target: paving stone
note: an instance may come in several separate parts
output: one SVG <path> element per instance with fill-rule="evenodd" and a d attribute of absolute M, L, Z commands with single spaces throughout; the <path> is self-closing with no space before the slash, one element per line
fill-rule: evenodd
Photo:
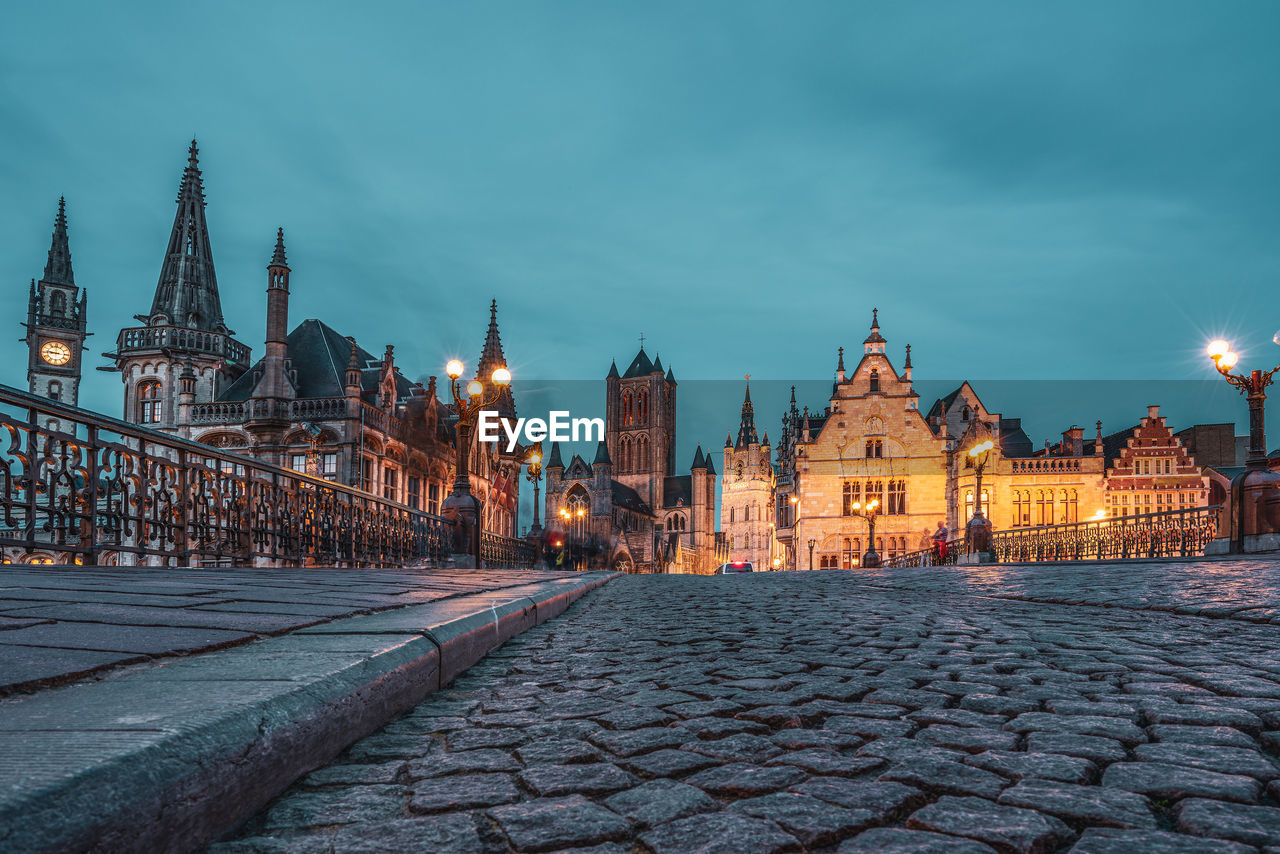
<path fill-rule="evenodd" d="M 1121 718 L 1085 715 L 1060 715 L 1044 712 L 1028 712 L 1018 716 L 1005 725 L 1005 729 L 1014 732 L 1041 732 L 1102 737 L 1113 739 L 1127 745 L 1139 744 L 1148 741 L 1146 733 L 1129 720 Z"/>
<path fill-rule="evenodd" d="M 418 782 L 412 786 L 409 807 L 410 811 L 420 813 L 432 813 L 488 807 L 517 801 L 520 797 L 520 792 L 511 774 L 465 774 L 434 778 Z"/>
<path fill-rule="evenodd" d="M 933 832 L 895 828 L 876 828 L 862 832 L 854 839 L 844 842 L 837 850 L 837 854 L 995 854 L 995 849 L 977 841 Z"/>
<path fill-rule="evenodd" d="M 885 720 L 848 716 L 830 717 L 824 724 L 824 728 L 832 731 L 852 734 L 867 738 L 876 738 L 888 736 L 904 737 L 912 734 L 918 728 L 914 722 L 902 720 Z"/>
<path fill-rule="evenodd" d="M 1180 834 L 1147 830 L 1124 830 L 1105 828 L 1088 828 L 1070 850 L 1069 854 L 1159 854 L 1256 854 L 1256 848 L 1237 843 L 1202 839 Z"/>
<path fill-rule="evenodd" d="M 890 737 L 873 740 L 857 750 L 857 755 L 879 757 L 896 762 L 911 760 L 917 758 L 930 758 L 945 761 L 961 762 L 967 754 L 962 752 L 928 745 L 912 739 Z"/>
<path fill-rule="evenodd" d="M 1197 799 L 1186 799 L 1177 805 L 1177 826 L 1179 831 L 1198 836 L 1230 840 L 1251 845 L 1280 845 L 1280 809 L 1264 806 L 1248 806 L 1213 800 Z"/>
<path fill-rule="evenodd" d="M 719 804 L 698 788 L 668 779 L 656 779 L 614 795 L 606 800 L 605 804 L 614 811 L 645 827 L 652 827 L 692 815 L 720 809 Z"/>
<path fill-rule="evenodd" d="M 399 760 L 378 764 L 335 764 L 317 770 L 306 776 L 301 782 L 304 786 L 350 785 L 359 784 L 387 784 L 397 782 L 407 769 L 407 762 Z"/>
<path fill-rule="evenodd" d="M 1126 749 L 1120 742 L 1107 738 L 1057 733 L 1032 732 L 1027 735 L 1026 749 L 1030 752 L 1063 754 L 1087 759 L 1101 765 L 1125 759 L 1128 755 Z"/>
<path fill-rule="evenodd" d="M 641 842 L 656 854 L 776 854 L 802 850 L 799 841 L 772 822 L 730 811 L 694 816 L 665 824 L 640 836 Z"/>
<path fill-rule="evenodd" d="M 761 736 L 742 733 L 715 740 L 694 742 L 686 745 L 686 749 L 726 761 L 739 761 L 762 762 L 783 753 L 783 749 L 770 740 Z"/>
<path fill-rule="evenodd" d="M 459 751 L 480 748 L 497 748 L 510 747 L 521 744 L 528 740 L 528 736 L 522 729 L 496 728 L 482 729 L 472 728 L 453 732 L 445 736 L 445 743 L 450 751 Z"/>
<path fill-rule="evenodd" d="M 738 712 L 736 716 L 739 720 L 752 721 L 760 723 L 773 727 L 797 727 L 813 724 L 821 720 L 823 715 L 814 710 L 804 711 L 804 706 L 767 705 Z"/>
<path fill-rule="evenodd" d="M 994 800 L 1008 783 L 1002 777 L 987 771 L 955 762 L 925 758 L 917 758 L 894 766 L 879 775 L 878 780 L 898 782 L 941 794 L 964 795 L 974 795 Z"/>
<path fill-rule="evenodd" d="M 624 708 L 596 717 L 596 719 L 611 729 L 620 730 L 627 730 L 658 726 L 664 726 L 676 720 L 676 716 L 660 708 L 646 707 Z"/>
<path fill-rule="evenodd" d="M 1057 698 L 1045 700 L 1045 708 L 1052 713 L 1063 715 L 1076 715 L 1118 717 L 1124 718 L 1136 724 L 1141 723 L 1141 715 L 1135 707 L 1127 704 L 1108 702 L 1096 702 Z"/>
<path fill-rule="evenodd" d="M 1051 814 L 1069 821 L 1090 825 L 1101 825 L 1122 828 L 1156 828 L 1156 822 L 1146 797 L 1130 792 L 1102 786 L 1090 786 L 1037 779 L 1027 779 L 1004 791 L 999 798 L 999 804 L 1032 809 Z"/>
<path fill-rule="evenodd" d="M 676 749 L 666 749 L 616 760 L 620 766 L 643 777 L 655 778 L 662 777 L 678 777 L 722 764 L 721 760 L 684 750 Z"/>
<path fill-rule="evenodd" d="M 771 730 L 768 726 L 754 721 L 730 718 L 691 718 L 681 722 L 682 727 L 699 738 L 711 740 L 742 732 L 763 735 L 767 734 Z"/>
<path fill-rule="evenodd" d="M 1148 721 L 1153 724 L 1166 724 L 1231 727 L 1253 735 L 1260 733 L 1264 726 L 1260 718 L 1251 712 L 1241 709 L 1232 710 L 1199 705 L 1179 704 L 1170 707 L 1147 712 Z"/>
<path fill-rule="evenodd" d="M 634 781 L 633 777 L 610 763 L 589 763 L 572 765 L 546 765 L 527 768 L 518 775 L 520 782 L 539 797 L 547 797 L 571 794 L 598 795 L 610 794 L 629 787 Z"/>
<path fill-rule="evenodd" d="M 988 751 L 964 759 L 964 763 L 1016 780 L 1035 778 L 1081 784 L 1091 782 L 1097 777 L 1097 766 L 1087 759 L 1057 754 L 1001 751 Z"/>
<path fill-rule="evenodd" d="M 927 802 L 928 796 L 918 789 L 895 782 L 855 782 L 851 780 L 823 777 L 814 777 L 804 782 L 791 786 L 790 791 L 808 795 L 827 802 L 868 814 L 873 823 L 885 823 L 897 819 Z"/>
<path fill-rule="evenodd" d="M 1200 797 L 1227 800 L 1245 803 L 1257 803 L 1261 790 L 1260 784 L 1250 777 L 1224 774 L 1200 769 L 1153 762 L 1124 762 L 1112 764 L 1105 770 L 1102 782 L 1104 786 L 1111 786 L 1146 795 L 1154 800 L 1177 800 L 1190 797 Z"/>
<path fill-rule="evenodd" d="M 982 727 L 1000 729 L 1007 720 L 1003 715 L 987 714 L 969 710 L 944 708 L 942 709 L 925 709 L 912 712 L 906 716 L 910 719 L 922 725 L 939 724 L 945 724 L 960 727 Z"/>
<path fill-rule="evenodd" d="M 554 738 L 533 741 L 523 745 L 515 750 L 516 757 L 526 765 L 571 764 L 594 762 L 601 758 L 600 751 L 587 742 L 576 739 L 559 739 Z"/>
<path fill-rule="evenodd" d="M 1198 726 L 1160 724 L 1147 727 L 1148 734 L 1156 741 L 1208 745 L 1217 745 L 1247 748 L 1255 748 L 1255 742 L 1250 736 L 1232 727 L 1214 726 Z"/>
<path fill-rule="evenodd" d="M 517 850 L 533 852 L 550 851 L 557 848 L 592 845 L 625 838 L 631 836 L 632 826 L 627 819 L 579 795 L 558 798 L 544 798 L 492 808 L 488 812 Z"/>
<path fill-rule="evenodd" d="M 517 759 L 505 751 L 494 749 L 478 749 L 454 753 L 442 752 L 420 759 L 415 759 L 408 764 L 408 776 L 414 780 L 454 774 L 474 772 L 495 772 L 518 771 L 522 767 Z"/>
<path fill-rule="evenodd" d="M 1014 715 L 1037 711 L 1040 707 L 1040 703 L 1033 700 L 997 695 L 967 694 L 960 701 L 960 708 L 966 710 L 987 714 L 1008 715 Z"/>
<path fill-rule="evenodd" d="M 815 748 L 787 752 L 768 761 L 766 765 L 786 765 L 798 767 L 815 774 L 834 776 L 855 777 L 886 764 L 883 759 L 871 756 L 847 756 L 827 749 Z"/>
<path fill-rule="evenodd" d="M 926 727 L 914 735 L 917 740 L 936 746 L 973 753 L 979 753 L 989 750 L 1011 750 L 1017 747 L 1020 740 L 1019 736 L 1014 733 L 986 728 L 935 724 Z"/>
<path fill-rule="evenodd" d="M 339 790 L 316 790 L 288 795 L 269 807 L 263 817 L 264 829 L 298 829 L 326 825 L 346 824 L 404 815 L 409 791 L 402 786 L 388 785 L 365 785 Z"/>
<path fill-rule="evenodd" d="M 730 809 L 771 821 L 795 837 L 807 848 L 834 844 L 868 825 L 871 817 L 864 811 L 857 811 L 835 806 L 807 795 L 791 792 L 781 792 L 774 794 L 734 802 Z"/>
<path fill-rule="evenodd" d="M 946 796 L 914 813 L 907 820 L 907 828 L 965 836 L 990 845 L 998 850 L 1017 852 L 1021 854 L 1044 854 L 1055 850 L 1072 837 L 1071 829 L 1059 819 L 1026 809 L 996 805 L 982 798 Z"/>
<path fill-rule="evenodd" d="M 590 742 L 620 757 L 628 757 L 663 748 L 676 747 L 694 739 L 686 730 L 669 727 L 650 727 L 624 731 L 599 731 L 587 736 Z"/>
<path fill-rule="evenodd" d="M 770 736 L 771 740 L 784 749 L 795 750 L 810 748 L 826 748 L 834 750 L 854 749 L 862 745 L 865 740 L 852 734 L 831 732 L 826 730 L 802 729 L 784 729 Z"/>
<path fill-rule="evenodd" d="M 714 795 L 746 797 L 771 793 L 782 789 L 804 778 L 805 772 L 792 766 L 781 766 L 767 767 L 743 763 L 730 763 L 697 772 L 684 781 Z"/>
<path fill-rule="evenodd" d="M 1225 774 L 1237 774 L 1255 778 L 1264 782 L 1280 777 L 1280 770 L 1273 761 L 1256 750 L 1218 745 L 1193 745 L 1166 742 L 1162 743 L 1139 745 L 1133 750 L 1136 759 L 1200 768 Z"/>

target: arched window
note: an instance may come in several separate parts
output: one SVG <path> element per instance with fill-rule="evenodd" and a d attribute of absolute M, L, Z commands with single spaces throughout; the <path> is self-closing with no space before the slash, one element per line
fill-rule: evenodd
<path fill-rule="evenodd" d="M 136 391 L 137 409 L 137 423 L 145 424 L 160 423 L 162 419 L 161 384 L 157 381 L 150 380 L 139 383 Z"/>
<path fill-rule="evenodd" d="M 869 392 L 880 392 L 880 384 L 878 371 L 875 369 L 871 369 L 869 377 Z"/>
<path fill-rule="evenodd" d="M 648 394 L 646 390 L 642 389 L 638 391 L 636 398 L 637 423 L 641 425 L 647 424 L 648 406 Z"/>
<path fill-rule="evenodd" d="M 566 508 L 568 516 L 565 521 L 569 534 L 580 538 L 585 536 L 587 527 L 587 520 L 590 510 L 589 499 L 584 490 L 579 488 L 572 491 L 566 501 Z"/>
<path fill-rule="evenodd" d="M 647 471 L 649 467 L 649 441 L 647 435 L 641 435 L 638 440 L 637 463 L 636 467 L 638 471 Z"/>
<path fill-rule="evenodd" d="M 735 522 L 735 508 L 731 506 L 729 509 L 729 520 L 730 524 Z"/>
<path fill-rule="evenodd" d="M 626 473 L 632 470 L 632 441 L 630 436 L 623 436 L 620 441 L 619 446 L 620 450 L 619 457 L 620 472 Z"/>
<path fill-rule="evenodd" d="M 628 390 L 623 392 L 622 397 L 622 425 L 631 425 L 634 419 L 633 412 L 633 400 L 631 392 Z"/>
<path fill-rule="evenodd" d="M 971 408 L 967 404 L 962 409 L 961 416 L 961 420 L 966 422 L 970 420 L 972 416 Z"/>
<path fill-rule="evenodd" d="M 61 318 L 65 316 L 66 312 L 66 295 L 61 291 L 54 291 L 51 296 L 50 303 L 50 312 L 52 316 Z"/>

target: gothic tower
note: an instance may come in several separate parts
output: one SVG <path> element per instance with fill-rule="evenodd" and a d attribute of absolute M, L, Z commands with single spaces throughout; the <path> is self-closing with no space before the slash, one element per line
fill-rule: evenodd
<path fill-rule="evenodd" d="M 178 428 L 178 408 L 184 384 L 194 404 L 208 403 L 250 366 L 250 348 L 235 339 L 223 319 L 205 215 L 205 198 L 196 142 L 192 141 L 179 189 L 177 210 L 149 315 L 134 316 L 145 325 L 121 330 L 115 352 L 104 354 L 115 362 L 113 369 L 120 372 L 125 386 L 124 420 L 172 432 Z M 194 383 L 179 381 L 185 372 L 195 375 Z"/>
<path fill-rule="evenodd" d="M 497 306 L 495 298 L 491 303 L 491 315 L 481 355 L 477 365 L 477 377 L 488 390 L 491 384 L 491 377 L 494 370 L 508 367 L 502 348 L 497 319 Z M 501 416 L 514 418 L 516 414 L 513 395 L 509 384 L 500 391 L 498 400 L 491 408 L 498 411 Z"/>
<path fill-rule="evenodd" d="M 721 529 L 729 543 L 731 560 L 751 561 L 757 570 L 770 569 L 776 552 L 773 527 L 775 474 L 767 432 L 761 441 L 754 423 L 754 409 L 748 384 L 745 391 L 736 441 L 726 437 L 721 478 Z"/>
<path fill-rule="evenodd" d="M 606 379 L 606 441 L 616 480 L 634 489 L 651 508 L 663 508 L 665 478 L 675 473 L 676 409 L 676 381 L 669 370 L 664 374 L 660 358 L 651 361 L 642 347 L 621 376 L 614 362 Z"/>
<path fill-rule="evenodd" d="M 28 379 L 30 393 L 77 406 L 86 331 L 87 294 L 75 286 L 68 240 L 65 199 L 60 199 L 44 275 L 38 283 L 33 280 L 30 287 L 26 338 L 29 354 Z"/>

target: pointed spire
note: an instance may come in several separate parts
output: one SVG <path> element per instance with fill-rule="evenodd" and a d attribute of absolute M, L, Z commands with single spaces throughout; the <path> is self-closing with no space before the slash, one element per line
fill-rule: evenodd
<path fill-rule="evenodd" d="M 660 354 L 655 357 L 655 360 L 653 365 L 652 372 L 663 373 L 663 369 L 661 361 Z"/>
<path fill-rule="evenodd" d="M 564 468 L 559 442 L 552 442 L 546 464 L 546 468 Z"/>
<path fill-rule="evenodd" d="M 714 475 L 716 472 L 712 458 L 710 454 L 706 454 L 704 458 L 705 465 L 708 475 Z"/>
<path fill-rule="evenodd" d="M 789 413 L 794 421 L 798 414 L 797 404 L 795 391 L 797 390 L 794 384 L 791 388 Z"/>
<path fill-rule="evenodd" d="M 907 343 L 906 348 L 906 353 L 904 367 L 908 369 L 912 367 L 911 354 L 911 345 Z"/>
<path fill-rule="evenodd" d="M 177 210 L 150 314 L 166 316 L 171 325 L 231 334 L 224 324 L 205 215 L 205 199 L 196 142 L 193 138 L 189 151 L 188 164 L 184 171 L 177 200 Z"/>
<path fill-rule="evenodd" d="M 483 348 L 477 367 L 477 378 L 487 385 L 494 370 L 498 368 L 506 368 L 507 364 L 501 343 L 497 318 L 497 306 L 496 299 L 492 299 L 490 309 L 490 319 Z M 500 397 L 494 408 L 503 416 L 514 416 L 515 408 L 510 386 L 501 389 Z"/>
<path fill-rule="evenodd" d="M 613 360 L 608 374 L 607 375 L 606 379 L 618 379 L 620 376 L 618 369 L 617 370 L 616 360 Z"/>
<path fill-rule="evenodd" d="M 873 308 L 873 318 L 869 336 L 864 340 L 865 352 L 869 354 L 874 352 L 879 353 L 883 353 L 886 339 L 881 335 L 878 320 L 878 309 Z"/>
<path fill-rule="evenodd" d="M 283 237 L 283 230 L 280 226 L 277 231 L 277 238 L 271 263 L 272 266 L 276 266 L 287 267 L 287 262 Z"/>
<path fill-rule="evenodd" d="M 726 439 L 724 445 L 725 448 L 732 448 L 733 444 L 731 434 L 726 434 Z"/>
<path fill-rule="evenodd" d="M 65 197 L 60 197 L 48 258 L 42 281 L 66 285 L 74 285 L 73 275 L 67 230 L 67 220 L 65 210 Z"/>
<path fill-rule="evenodd" d="M 740 426 L 735 447 L 742 448 L 747 445 L 758 443 L 759 439 L 754 423 L 754 408 L 750 397 L 749 378 L 748 379 L 741 414 Z"/>
<path fill-rule="evenodd" d="M 763 435 L 761 442 L 762 447 L 770 446 L 770 443 L 767 431 L 767 428 Z"/>
<path fill-rule="evenodd" d="M 672 370 L 669 366 L 665 377 L 666 381 L 672 384 L 676 384 L 676 380 Z"/>
<path fill-rule="evenodd" d="M 843 374 L 845 370 L 844 357 L 844 347 L 838 347 L 838 358 L 837 371 Z"/>
<path fill-rule="evenodd" d="M 599 441 L 594 459 L 592 464 L 611 464 L 611 460 L 609 454 L 605 441 Z"/>
<path fill-rule="evenodd" d="M 695 470 L 705 468 L 706 463 L 704 455 L 700 444 L 699 443 L 690 469 Z"/>

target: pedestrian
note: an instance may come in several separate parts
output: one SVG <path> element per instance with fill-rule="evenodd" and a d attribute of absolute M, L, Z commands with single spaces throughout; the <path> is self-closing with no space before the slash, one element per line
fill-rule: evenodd
<path fill-rule="evenodd" d="M 930 566 L 934 543 L 931 531 L 926 527 L 923 531 L 922 537 L 918 544 L 918 548 L 921 552 L 920 561 L 920 565 L 924 567 Z"/>
<path fill-rule="evenodd" d="M 942 565 L 945 561 L 947 556 L 947 543 L 950 538 L 950 532 L 944 520 L 940 520 L 932 536 L 933 541 L 935 548 L 935 561 L 938 565 Z"/>

